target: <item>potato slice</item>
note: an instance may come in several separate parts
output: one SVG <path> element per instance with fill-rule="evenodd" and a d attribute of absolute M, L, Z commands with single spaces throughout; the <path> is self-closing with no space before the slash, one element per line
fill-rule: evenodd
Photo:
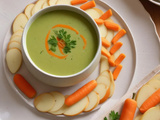
<path fill-rule="evenodd" d="M 142 116 L 140 120 L 160 120 L 160 106 L 155 106 L 157 107 L 153 107 L 146 111 Z"/>
<path fill-rule="evenodd" d="M 137 115 L 134 120 L 141 120 L 142 115 L 140 114 L 141 115 Z"/>
<path fill-rule="evenodd" d="M 50 6 L 52 6 L 56 4 L 57 2 L 57 0 L 48 0 L 49 7 Z"/>
<path fill-rule="evenodd" d="M 55 105 L 52 107 L 53 108 L 48 111 L 49 113 L 54 114 L 54 112 L 58 110 L 64 105 L 65 99 L 64 95 L 58 92 L 54 92 L 56 91 L 49 93 L 54 97 L 55 101 Z"/>
<path fill-rule="evenodd" d="M 43 9 L 49 6 L 48 1 L 49 0 L 47 0 L 43 3 L 42 8 Z"/>
<path fill-rule="evenodd" d="M 38 12 L 38 11 L 42 9 L 42 6 L 46 0 L 38 0 L 35 4 L 33 8 L 32 7 L 31 15 L 33 15 Z"/>
<path fill-rule="evenodd" d="M 84 11 L 87 12 L 90 16 L 92 19 L 98 19 L 103 13 L 103 11 L 98 8 L 91 8 Z"/>
<path fill-rule="evenodd" d="M 84 112 L 84 109 L 88 106 L 89 102 L 87 95 L 86 97 L 85 97 L 78 102 L 67 108 L 65 112 L 64 111 L 64 115 L 70 116 L 74 116 L 80 114 L 83 110 Z"/>
<path fill-rule="evenodd" d="M 160 80 L 160 73 L 156 75 L 151 79 L 155 79 Z"/>
<path fill-rule="evenodd" d="M 111 71 L 109 71 L 111 83 L 110 86 L 110 93 L 109 97 L 110 97 L 114 94 L 115 88 L 115 83 L 113 77 L 113 75 Z"/>
<path fill-rule="evenodd" d="M 52 108 L 55 104 L 55 100 L 53 96 L 51 94 L 47 93 L 42 93 L 44 94 L 41 94 L 34 99 L 34 105 L 38 111 L 44 112 L 48 112 L 51 108 L 52 110 Z"/>
<path fill-rule="evenodd" d="M 96 106 L 97 108 L 98 103 L 99 105 L 100 98 L 98 94 L 99 93 L 97 93 L 94 91 L 93 91 L 87 95 L 89 99 L 89 103 L 87 107 L 86 107 L 84 111 L 87 112 L 92 111 Z"/>
<path fill-rule="evenodd" d="M 108 59 L 106 56 L 101 55 L 100 64 L 100 73 L 101 73 L 106 70 L 109 70 L 109 66 Z"/>
<path fill-rule="evenodd" d="M 106 28 L 104 24 L 100 25 L 98 25 L 100 33 L 101 38 L 102 37 L 106 37 L 108 33 L 108 29 Z"/>
<path fill-rule="evenodd" d="M 156 90 L 158 90 L 160 87 L 160 80 L 155 79 L 151 79 L 148 83 L 147 81 L 147 84 L 154 88 Z"/>
<path fill-rule="evenodd" d="M 10 41 L 8 44 L 7 48 L 7 52 L 9 49 L 15 48 L 19 49 L 21 52 L 22 47 L 21 49 L 21 44 L 18 42 L 14 41 Z"/>
<path fill-rule="evenodd" d="M 17 36 L 22 36 L 23 32 L 23 30 L 18 30 L 12 34 L 11 39 L 16 36 L 19 35 Z"/>
<path fill-rule="evenodd" d="M 28 19 L 32 16 L 31 12 L 34 6 L 34 4 L 28 4 L 25 8 L 24 12 L 25 14 L 28 18 Z"/>
<path fill-rule="evenodd" d="M 136 99 L 135 100 L 137 101 L 137 105 L 139 109 L 140 107 L 147 98 L 153 94 L 156 90 L 150 86 L 146 84 L 147 85 L 145 85 L 142 87 L 141 87 L 136 96 Z"/>
<path fill-rule="evenodd" d="M 13 49 L 9 49 L 7 52 L 6 57 L 6 62 L 9 69 L 11 73 L 16 73 L 19 69 L 21 65 L 22 61 L 22 54 L 20 50 L 15 48 L 11 48 Z"/>
<path fill-rule="evenodd" d="M 117 59 L 120 54 L 121 54 L 120 49 L 118 50 L 113 54 L 115 60 L 116 59 Z"/>
<path fill-rule="evenodd" d="M 57 6 L 58 4 L 62 4 L 71 5 L 71 0 L 57 0 L 57 4 L 56 2 Z"/>
<path fill-rule="evenodd" d="M 98 83 L 95 89 L 93 90 L 96 91 L 98 93 L 100 98 L 100 102 L 98 103 L 102 103 L 105 102 L 108 98 L 110 94 L 110 88 L 106 86 L 106 85 L 102 83 Z"/>
<path fill-rule="evenodd" d="M 20 13 L 19 16 L 18 14 L 14 21 L 12 27 L 12 29 L 13 33 L 19 30 L 23 30 L 25 26 L 28 21 L 28 19 L 26 15 L 24 13 Z"/>
<path fill-rule="evenodd" d="M 13 37 L 11 37 L 10 41 L 15 41 L 20 43 L 21 45 L 21 42 L 22 36 L 16 35 Z"/>

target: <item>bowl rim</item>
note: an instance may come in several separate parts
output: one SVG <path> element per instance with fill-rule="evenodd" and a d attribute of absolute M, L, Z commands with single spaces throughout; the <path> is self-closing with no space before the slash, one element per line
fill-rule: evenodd
<path fill-rule="evenodd" d="M 90 15 L 81 9 L 75 6 L 67 5 L 56 5 L 54 6 L 50 6 L 43 9 L 39 11 L 32 16 L 31 17 L 28 21 L 26 25 L 25 26 L 22 37 L 22 50 L 24 55 L 25 53 L 26 58 L 33 67 L 41 73 L 48 76 L 56 78 L 69 78 L 74 77 L 80 75 L 86 71 L 93 65 L 96 60 L 96 59 L 101 52 L 100 53 L 102 45 L 101 44 L 100 32 L 99 31 L 98 26 L 94 20 L 90 17 Z M 98 45 L 96 53 L 93 59 L 92 60 L 85 68 L 78 72 L 73 74 L 67 75 L 62 75 L 64 76 L 59 75 L 55 75 L 47 72 L 38 67 L 32 60 L 28 52 L 27 48 L 26 39 L 28 30 L 31 25 L 35 20 L 36 19 L 40 16 L 48 12 L 45 11 L 51 12 L 49 11 L 55 11 L 57 10 L 66 10 L 80 14 L 82 16 L 88 20 L 91 24 L 97 34 L 98 41 Z M 76 11 L 72 11 L 72 9 L 74 10 Z M 59 9 L 56 9 L 57 8 Z"/>

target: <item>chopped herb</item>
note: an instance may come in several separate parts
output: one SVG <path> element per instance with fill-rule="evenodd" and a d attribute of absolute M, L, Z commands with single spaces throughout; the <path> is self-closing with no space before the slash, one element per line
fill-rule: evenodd
<path fill-rule="evenodd" d="M 39 53 L 42 54 L 43 50 Z"/>
<path fill-rule="evenodd" d="M 56 51 L 57 41 L 55 37 L 54 36 L 50 36 L 52 37 L 48 40 L 48 42 L 50 46 L 49 50 L 53 51 L 54 53 Z"/>
<path fill-rule="evenodd" d="M 108 120 L 106 116 L 104 119 L 104 120 Z"/>
<path fill-rule="evenodd" d="M 119 120 L 120 116 L 117 111 L 115 114 L 115 111 L 111 111 L 109 115 L 109 120 Z M 106 116 L 104 119 L 104 120 L 108 120 Z"/>

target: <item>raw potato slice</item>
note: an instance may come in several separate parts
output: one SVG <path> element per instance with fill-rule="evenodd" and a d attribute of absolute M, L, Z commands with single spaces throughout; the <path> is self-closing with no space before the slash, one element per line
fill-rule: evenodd
<path fill-rule="evenodd" d="M 116 59 L 117 59 L 120 54 L 121 54 L 120 49 L 118 50 L 113 54 L 115 60 Z"/>
<path fill-rule="evenodd" d="M 13 48 L 9 50 L 8 49 L 6 56 L 6 62 L 9 69 L 11 73 L 16 73 L 19 69 L 21 65 L 22 61 L 22 55 L 20 51 L 20 50 Z"/>
<path fill-rule="evenodd" d="M 99 95 L 100 99 L 100 103 L 102 103 L 108 99 L 110 92 L 109 86 L 108 88 L 105 84 L 101 83 L 98 83 L 95 89 L 93 90 L 96 91 Z"/>
<path fill-rule="evenodd" d="M 97 8 L 91 8 L 84 11 L 87 12 L 90 16 L 92 19 L 98 19 L 103 13 L 104 12 Z"/>
<path fill-rule="evenodd" d="M 139 116 L 136 116 L 134 120 L 141 120 L 142 115 L 137 115 Z"/>
<path fill-rule="evenodd" d="M 56 4 L 62 4 L 71 5 L 71 0 L 58 0 Z"/>
<path fill-rule="evenodd" d="M 102 55 L 101 54 L 100 65 L 100 73 L 101 73 L 106 70 L 109 70 L 109 67 L 108 58 Z"/>
<path fill-rule="evenodd" d="M 136 99 L 135 100 L 137 101 L 137 105 L 139 109 L 140 107 L 147 98 L 153 94 L 156 90 L 150 86 L 146 84 L 147 85 L 145 85 L 142 87 L 141 87 L 136 96 Z"/>
<path fill-rule="evenodd" d="M 20 43 L 21 45 L 21 42 L 22 36 L 16 35 L 9 40 L 11 41 L 15 41 Z"/>
<path fill-rule="evenodd" d="M 53 106 L 51 110 L 49 110 L 49 113 L 53 114 L 52 113 L 54 114 L 54 112 L 60 109 L 64 104 L 65 99 L 64 95 L 58 92 L 51 92 L 50 94 L 54 97 L 55 101 L 55 105 Z"/>
<path fill-rule="evenodd" d="M 98 25 L 100 33 L 101 38 L 102 37 L 106 37 L 108 32 L 107 29 L 103 23 L 102 25 Z"/>
<path fill-rule="evenodd" d="M 34 99 L 34 105 L 36 108 L 38 110 L 42 112 L 47 112 L 54 106 L 55 102 L 54 98 L 51 94 L 47 93 L 43 93 L 45 94 L 41 94 Z"/>
<path fill-rule="evenodd" d="M 147 84 L 154 88 L 156 90 L 158 90 L 160 87 L 160 80 L 155 79 L 151 79 L 153 80 L 150 80 Z"/>
<path fill-rule="evenodd" d="M 57 0 L 48 0 L 49 7 L 50 6 L 52 6 L 56 4 L 57 2 Z"/>
<path fill-rule="evenodd" d="M 14 32 L 11 37 L 11 39 L 16 36 L 19 35 L 17 36 L 22 36 L 23 32 L 23 30 L 19 30 L 15 32 Z"/>
<path fill-rule="evenodd" d="M 80 114 L 83 110 L 84 112 L 84 110 L 87 106 L 89 103 L 88 97 L 87 96 L 85 97 L 78 102 L 69 107 L 68 107 L 64 113 L 64 115 L 70 116 L 74 116 Z"/>
<path fill-rule="evenodd" d="M 157 107 L 153 107 L 146 111 L 142 116 L 140 120 L 160 120 L 160 106 L 155 106 Z"/>
<path fill-rule="evenodd" d="M 99 103 L 100 99 L 98 94 L 94 91 L 93 91 L 87 95 L 89 99 L 89 103 L 87 107 L 86 107 L 84 111 L 87 112 L 92 111 Z"/>
<path fill-rule="evenodd" d="M 31 14 L 33 15 L 38 12 L 38 11 L 42 9 L 42 6 L 46 0 L 38 0 L 35 4 L 33 8 L 32 9 Z"/>
<path fill-rule="evenodd" d="M 109 70 L 103 70 L 105 71 L 101 72 L 99 76 L 102 76 L 100 75 L 105 76 L 108 78 L 110 78 L 110 76 L 109 72 L 110 74 Z"/>
<path fill-rule="evenodd" d="M 156 75 L 151 79 L 155 79 L 160 80 L 160 73 Z"/>
<path fill-rule="evenodd" d="M 34 7 L 34 4 L 28 4 L 25 8 L 24 12 L 25 14 L 28 18 L 28 19 L 32 16 L 31 12 L 33 7 Z"/>
<path fill-rule="evenodd" d="M 14 48 L 16 48 L 20 50 L 21 52 L 21 44 L 19 42 L 13 41 L 11 41 L 8 43 L 7 50 Z"/>
<path fill-rule="evenodd" d="M 110 97 L 114 94 L 115 88 L 115 83 L 113 77 L 113 75 L 111 71 L 109 71 L 111 83 L 110 86 L 110 93 L 109 97 Z"/>
<path fill-rule="evenodd" d="M 23 13 L 21 13 L 18 15 L 17 16 L 14 21 L 12 27 L 13 33 L 19 30 L 23 30 L 25 26 L 28 21 L 28 20 L 27 16 Z"/>
<path fill-rule="evenodd" d="M 48 1 L 49 0 L 47 0 L 43 3 L 42 8 L 43 9 L 49 6 Z"/>

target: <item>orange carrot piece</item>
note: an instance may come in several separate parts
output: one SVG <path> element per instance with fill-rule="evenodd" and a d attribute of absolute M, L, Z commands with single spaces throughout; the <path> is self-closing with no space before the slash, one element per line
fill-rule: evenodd
<path fill-rule="evenodd" d="M 110 47 L 111 43 L 104 37 L 101 37 L 102 43 L 102 45 L 106 47 Z"/>
<path fill-rule="evenodd" d="M 112 55 L 109 59 L 108 57 L 108 62 L 110 66 L 114 67 L 116 65 L 114 60 L 114 56 Z"/>
<path fill-rule="evenodd" d="M 16 86 L 29 98 L 33 98 L 36 94 L 36 90 L 25 80 L 23 76 L 19 74 L 15 74 L 13 79 Z"/>
<path fill-rule="evenodd" d="M 133 120 L 135 112 L 136 112 L 137 104 L 138 103 L 134 100 L 129 98 L 127 98 L 124 103 L 124 105 L 121 113 L 120 118 L 119 120 Z"/>
<path fill-rule="evenodd" d="M 116 42 L 118 43 L 114 44 L 110 50 L 110 54 L 113 55 L 119 48 L 120 50 L 120 47 L 124 44 L 120 42 Z"/>
<path fill-rule="evenodd" d="M 121 53 L 115 61 L 115 65 L 117 65 L 121 63 L 126 56 L 125 54 Z"/>
<path fill-rule="evenodd" d="M 84 44 L 83 49 L 85 49 L 87 44 L 87 40 L 85 39 L 83 35 L 80 35 L 80 36 L 83 40 Z"/>
<path fill-rule="evenodd" d="M 121 27 L 117 24 L 113 22 L 107 21 L 105 21 L 104 24 L 106 27 L 106 28 L 116 31 L 118 31 L 120 28 Z"/>
<path fill-rule="evenodd" d="M 71 3 L 71 5 L 75 5 L 84 3 L 88 1 L 89 0 L 72 0 Z"/>
<path fill-rule="evenodd" d="M 123 29 L 121 29 L 113 38 L 111 42 L 113 43 L 111 44 L 115 44 L 120 38 L 126 34 L 126 31 Z"/>
<path fill-rule="evenodd" d="M 76 91 L 72 94 L 68 96 L 65 100 L 65 104 L 68 106 L 70 106 L 74 104 L 79 101 L 86 96 L 97 86 L 97 82 L 94 80 L 93 80 L 89 82 Z"/>
<path fill-rule="evenodd" d="M 80 7 L 82 10 L 86 10 L 92 8 L 96 6 L 96 4 L 94 0 L 90 1 L 80 6 Z"/>
<path fill-rule="evenodd" d="M 104 22 L 104 20 L 102 19 L 94 19 L 97 24 L 98 25 L 102 25 Z"/>
<path fill-rule="evenodd" d="M 113 73 L 113 77 L 115 81 L 116 80 L 123 66 L 121 64 L 117 65 L 118 66 L 114 69 Z"/>
<path fill-rule="evenodd" d="M 111 56 L 111 55 L 108 50 L 104 47 L 102 46 L 101 50 L 101 54 L 107 57 L 108 58 L 112 57 Z"/>
<path fill-rule="evenodd" d="M 160 88 L 156 91 L 145 101 L 144 102 L 141 106 L 140 108 L 140 112 L 143 113 L 152 107 L 156 106 L 159 102 L 160 104 Z"/>
<path fill-rule="evenodd" d="M 105 20 L 111 16 L 112 16 L 112 10 L 110 9 L 108 10 L 98 18 L 101 19 Z"/>

